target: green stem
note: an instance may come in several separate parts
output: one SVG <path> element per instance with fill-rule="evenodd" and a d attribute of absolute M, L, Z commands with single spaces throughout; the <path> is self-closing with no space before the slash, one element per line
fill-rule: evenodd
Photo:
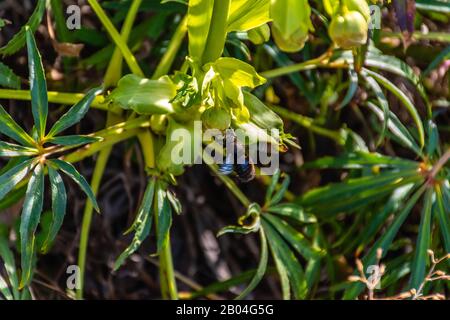
<path fill-rule="evenodd" d="M 245 207 L 248 207 L 251 203 L 251 202 L 240 189 L 230 177 L 224 175 L 219 173 L 216 167 L 212 164 L 207 164 L 214 173 L 225 185 Z"/>
<path fill-rule="evenodd" d="M 314 120 L 308 117 L 301 115 L 280 107 L 271 105 L 271 109 L 272 109 L 281 116 L 285 118 L 289 119 L 319 135 L 327 137 L 336 141 L 340 146 L 346 143 L 341 137 L 339 131 L 333 130 L 328 129 L 320 127 L 314 124 Z"/>
<path fill-rule="evenodd" d="M 177 300 L 178 296 L 175 275 L 171 250 L 170 235 L 165 246 L 161 250 L 159 257 L 160 269 L 159 267 L 162 299 L 168 299 Z M 156 164 L 155 159 L 153 136 L 149 130 L 146 130 L 141 132 L 138 136 L 142 148 L 146 166 L 150 168 L 154 168 Z M 158 227 L 158 214 L 157 210 L 158 206 L 155 198 L 155 215 L 154 213 L 156 229 Z"/>
<path fill-rule="evenodd" d="M 78 264 L 80 272 L 80 286 L 76 292 L 76 298 L 79 300 L 83 299 L 83 295 L 85 274 L 85 270 L 87 249 L 89 237 L 89 233 L 92 219 L 93 211 L 93 206 L 91 201 L 87 199 L 83 217 L 80 237 L 78 259 Z M 101 180 L 113 146 L 109 146 L 101 151 L 97 159 L 91 182 L 91 188 L 94 194 L 97 195 Z"/>
<path fill-rule="evenodd" d="M 144 77 L 144 75 L 136 59 L 119 33 L 114 26 L 111 21 L 108 17 L 103 9 L 97 1 L 98 0 L 88 0 L 88 2 L 100 20 L 110 36 L 116 45 L 120 50 L 129 67 L 133 74 Z"/>
<path fill-rule="evenodd" d="M 164 55 L 160 61 L 151 79 L 157 79 L 162 76 L 168 74 L 178 51 L 182 43 L 187 32 L 187 14 L 180 23 L 175 32 L 170 42 Z"/>
<path fill-rule="evenodd" d="M 48 102 L 52 103 L 72 105 L 80 101 L 86 94 L 80 93 L 70 93 L 62 92 L 48 91 Z M 0 99 L 6 99 L 23 100 L 30 101 L 31 99 L 30 90 L 20 90 L 0 89 Z M 103 96 L 98 96 L 92 101 L 91 107 L 99 109 L 104 110 L 112 111 L 114 113 L 118 113 L 121 109 L 117 107 L 110 108 L 105 101 Z"/>
<path fill-rule="evenodd" d="M 202 64 L 212 62 L 220 58 L 223 52 L 227 35 L 228 20 L 228 16 L 230 4 L 231 0 L 215 0 L 214 2 L 213 11 L 211 19 L 211 23 L 202 59 Z"/>

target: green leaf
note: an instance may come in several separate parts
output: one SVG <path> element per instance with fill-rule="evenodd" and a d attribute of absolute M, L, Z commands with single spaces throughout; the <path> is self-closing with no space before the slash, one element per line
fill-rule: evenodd
<path fill-rule="evenodd" d="M 254 226 L 250 227 L 244 226 L 232 226 L 234 225 L 224 227 L 218 232 L 216 236 L 219 237 L 225 234 L 249 234 L 255 232 L 259 230 L 259 223 L 256 227 Z"/>
<path fill-rule="evenodd" d="M 283 198 L 287 190 L 290 183 L 290 177 L 289 175 L 285 175 L 285 176 L 280 186 L 280 187 L 273 196 L 269 204 L 270 205 L 274 205 L 280 202 Z"/>
<path fill-rule="evenodd" d="M 317 218 L 313 215 L 309 213 L 304 212 L 303 208 L 297 204 L 293 203 L 285 203 L 283 204 L 279 204 L 271 206 L 267 209 L 268 212 L 293 219 L 299 222 L 306 223 L 313 223 L 317 222 Z"/>
<path fill-rule="evenodd" d="M 52 206 L 52 221 L 47 236 L 41 249 L 43 253 L 47 252 L 50 246 L 54 241 L 58 232 L 62 225 L 66 211 L 67 198 L 66 191 L 63 180 L 58 172 L 50 166 L 47 166 L 51 188 Z"/>
<path fill-rule="evenodd" d="M 380 145 L 385 136 L 388 125 L 389 117 L 389 105 L 387 100 L 381 88 L 377 82 L 371 77 L 369 76 L 365 76 L 364 73 L 362 74 L 366 81 L 369 86 L 375 94 L 376 97 L 379 105 L 383 111 L 383 120 L 382 122 L 383 124 L 380 136 L 378 140 L 377 145 Z"/>
<path fill-rule="evenodd" d="M 31 279 L 32 269 L 32 264 L 34 256 L 35 244 L 35 233 L 40 220 L 43 205 L 44 189 L 44 178 L 43 165 L 39 163 L 35 168 L 29 181 L 21 215 L 20 230 L 21 258 L 22 276 L 20 286 L 22 288 L 29 283 Z"/>
<path fill-rule="evenodd" d="M 155 179 L 151 179 L 148 184 L 146 189 L 138 212 L 135 220 L 133 224 L 129 230 L 135 230 L 135 233 L 132 242 L 118 258 L 114 265 L 114 271 L 120 268 L 126 259 L 137 250 L 145 239 L 149 236 L 151 228 L 152 222 L 152 216 L 151 212 L 153 201 L 155 189 Z"/>
<path fill-rule="evenodd" d="M 372 265 L 376 263 L 378 249 L 382 249 L 382 256 L 384 257 L 387 253 L 392 243 L 400 228 L 403 224 L 412 209 L 425 190 L 425 185 L 421 186 L 407 202 L 401 210 L 395 217 L 391 224 L 382 235 L 375 243 L 369 251 L 362 260 L 363 264 L 367 266 Z M 365 287 L 364 284 L 358 283 L 354 283 L 345 291 L 343 299 L 354 299 L 359 293 L 363 291 Z"/>
<path fill-rule="evenodd" d="M 35 144 L 34 140 L 19 126 L 5 110 L 0 104 L 0 133 L 1 133 L 22 144 L 28 146 L 34 146 Z"/>
<path fill-rule="evenodd" d="M 3 199 L 23 178 L 27 176 L 30 171 L 32 171 L 35 163 L 34 159 L 33 159 L 23 161 L 4 173 L 0 177 L 0 199 Z"/>
<path fill-rule="evenodd" d="M 338 109 L 340 109 L 344 107 L 350 103 L 354 96 L 358 88 L 358 75 L 356 71 L 352 68 L 348 68 L 349 78 L 349 86 L 345 96 L 342 102 L 339 104 Z"/>
<path fill-rule="evenodd" d="M 151 80 L 134 75 L 127 75 L 119 80 L 117 88 L 113 90 L 108 99 L 116 103 L 122 108 L 127 110 L 132 109 L 140 114 L 162 114 L 173 113 L 174 109 L 171 100 L 176 96 L 176 86 L 167 77 L 163 77 L 157 80 Z"/>
<path fill-rule="evenodd" d="M 9 67 L 4 64 L 0 62 L 0 86 L 2 86 L 14 89 L 20 89 L 20 77 L 15 74 Z"/>
<path fill-rule="evenodd" d="M 266 191 L 265 198 L 265 204 L 269 204 L 270 200 L 272 197 L 273 193 L 274 193 L 278 183 L 280 176 L 281 172 L 278 168 L 273 175 L 271 179 L 271 181 Z"/>
<path fill-rule="evenodd" d="M 0 141 L 0 156 L 5 157 L 12 157 L 27 156 L 36 155 L 38 152 L 38 150 L 33 148 L 26 147 L 18 145 Z"/>
<path fill-rule="evenodd" d="M 416 8 L 419 9 L 433 11 L 445 13 L 450 13 L 450 4 L 448 1 L 436 0 L 416 0 L 415 3 Z"/>
<path fill-rule="evenodd" d="M 36 43 L 32 31 L 26 26 L 26 37 L 28 56 L 29 77 L 31 97 L 32 110 L 35 126 L 40 140 L 45 136 L 45 131 L 48 112 L 48 101 L 46 80 L 40 54 L 36 46 Z"/>
<path fill-rule="evenodd" d="M 88 91 L 88 93 L 77 103 L 72 107 L 56 122 L 48 133 L 47 137 L 53 137 L 59 133 L 79 122 L 85 115 L 89 109 L 90 106 L 95 97 L 102 92 L 102 88 L 101 87 L 97 88 L 94 88 Z"/>
<path fill-rule="evenodd" d="M 214 4 L 214 0 L 189 0 L 188 11 L 188 17 L 187 24 L 188 28 L 189 46 L 189 54 L 194 60 L 201 61 L 208 37 L 210 27 Z"/>
<path fill-rule="evenodd" d="M 389 118 L 387 124 L 389 130 L 393 135 L 397 142 L 410 149 L 420 156 L 422 152 L 420 148 L 417 144 L 414 138 L 407 129 L 393 112 L 389 111 Z M 376 105 L 368 101 L 367 105 L 372 112 L 374 112 L 377 117 L 384 123 L 385 121 L 384 112 Z"/>
<path fill-rule="evenodd" d="M 244 104 L 248 109 L 250 113 L 251 121 L 259 127 L 266 130 L 276 129 L 280 130 L 280 134 L 284 132 L 283 125 L 283 120 L 274 112 L 255 96 L 248 92 L 244 91 Z"/>
<path fill-rule="evenodd" d="M 13 300 L 14 298 L 8 286 L 8 284 L 4 278 L 0 275 L 0 293 L 4 296 L 6 300 Z"/>
<path fill-rule="evenodd" d="M 181 203 L 178 199 L 175 194 L 168 190 L 166 194 L 169 201 L 173 209 L 177 215 L 180 215 L 182 211 L 182 207 Z"/>
<path fill-rule="evenodd" d="M 68 176 L 75 182 L 76 182 L 83 191 L 88 197 L 96 211 L 98 212 L 100 211 L 94 194 L 89 184 L 83 176 L 77 171 L 73 165 L 69 163 L 62 160 L 57 159 L 53 159 L 48 161 L 49 164 L 62 171 Z"/>
<path fill-rule="evenodd" d="M 6 45 L 0 48 L 0 54 L 4 56 L 11 55 L 18 51 L 25 45 L 26 41 L 26 26 L 34 32 L 39 25 L 42 19 L 43 15 L 45 11 L 45 4 L 46 0 L 38 0 L 37 6 L 35 8 L 26 25 L 22 27 Z"/>
<path fill-rule="evenodd" d="M 445 203 L 449 203 L 449 198 L 445 197 L 442 191 L 442 187 L 440 185 L 436 185 L 435 188 L 436 196 L 435 203 L 434 207 L 435 213 L 438 219 L 442 237 L 443 239 L 444 245 L 446 252 L 450 252 L 450 217 L 447 210 L 446 211 Z"/>
<path fill-rule="evenodd" d="M 267 268 L 268 258 L 268 249 L 266 236 L 264 230 L 260 229 L 259 232 L 260 236 L 261 250 L 261 254 L 257 269 L 255 274 L 252 279 L 248 285 L 235 299 L 240 300 L 244 299 L 248 294 L 250 294 L 263 278 Z"/>
<path fill-rule="evenodd" d="M 228 20 L 228 32 L 239 31 L 247 31 L 262 25 L 271 21 L 269 13 L 270 9 L 270 0 L 232 0 L 229 13 Z"/>
<path fill-rule="evenodd" d="M 364 68 L 363 68 L 362 72 L 371 76 L 387 89 L 393 93 L 405 106 L 410 114 L 417 127 L 419 136 L 419 141 L 421 146 L 423 147 L 425 142 L 425 138 L 423 124 L 419 115 L 414 105 L 407 96 L 407 95 L 398 88 L 390 81 L 386 78 L 377 73 Z"/>
<path fill-rule="evenodd" d="M 299 254 L 303 256 L 307 259 L 313 259 L 318 258 L 322 256 L 324 252 L 318 248 L 313 247 L 311 243 L 298 231 L 291 226 L 285 221 L 273 215 L 269 214 L 266 214 L 262 217 L 267 220 L 282 236 Z"/>
<path fill-rule="evenodd" d="M 285 268 L 287 272 L 294 296 L 297 299 L 305 299 L 308 290 L 305 276 L 302 267 L 295 256 L 281 236 L 274 228 L 263 219 L 262 224 L 264 230 L 267 234 L 267 238 L 275 260 L 279 259 L 281 263 Z M 279 277 L 284 277 L 283 270 Z"/>
<path fill-rule="evenodd" d="M 364 152 L 352 152 L 350 153 L 345 153 L 336 157 L 327 156 L 311 162 L 305 163 L 301 168 L 306 169 L 316 168 L 323 169 L 369 169 L 374 166 L 381 168 L 389 168 L 418 169 L 420 164 L 417 162 L 402 158 L 385 156 L 378 153 Z"/>
<path fill-rule="evenodd" d="M 438 150 L 439 150 L 439 132 L 437 126 L 433 121 L 433 120 L 429 119 L 427 122 L 427 133 L 428 139 L 426 147 L 426 153 L 429 157 L 433 157 L 434 153 Z"/>
<path fill-rule="evenodd" d="M 157 252 L 160 253 L 162 249 L 166 246 L 169 238 L 170 233 L 170 229 L 172 222 L 172 212 L 171 208 L 170 203 L 166 195 L 166 192 L 159 183 L 156 190 L 157 201 L 156 205 L 157 223 Z"/>
<path fill-rule="evenodd" d="M 229 57 L 223 57 L 218 59 L 211 64 L 217 74 L 219 74 L 223 81 L 229 81 L 236 86 L 240 88 L 245 87 L 254 88 L 263 84 L 267 81 L 257 73 L 253 66 L 238 59 L 233 58 Z M 208 68 L 208 64 L 207 66 L 204 68 Z"/>
<path fill-rule="evenodd" d="M 409 285 L 410 289 L 418 289 L 421 283 L 424 281 L 425 277 L 427 260 L 428 260 L 428 252 L 427 252 L 430 247 L 431 237 L 431 225 L 432 207 L 433 189 L 429 189 L 426 193 L 423 207 L 421 216 L 421 220 L 416 244 L 415 253 L 414 259 L 412 263 L 410 282 Z"/>
<path fill-rule="evenodd" d="M 427 76 L 431 73 L 431 71 L 438 67 L 443 61 L 450 58 L 450 45 L 443 50 L 439 52 L 439 53 L 432 61 L 428 66 L 422 73 L 422 78 L 426 77 Z M 450 8 L 450 4 L 448 7 Z"/>
<path fill-rule="evenodd" d="M 69 135 L 67 136 L 60 136 L 51 138 L 47 140 L 47 141 L 56 145 L 68 146 L 81 145 L 93 143 L 102 140 L 102 138 L 89 136 L 77 135 Z"/>
<path fill-rule="evenodd" d="M 0 256 L 4 263 L 4 267 L 6 271 L 12 288 L 12 292 L 11 299 L 13 298 L 17 299 L 19 295 L 19 283 L 13 254 L 9 248 L 8 243 L 6 239 L 0 236 Z M 2 289 L 1 279 L 0 282 L 0 291 L 6 296 Z M 7 288 L 7 284 L 5 287 Z"/>
<path fill-rule="evenodd" d="M 423 181 L 423 177 L 415 170 L 402 170 L 397 172 L 387 171 L 377 175 L 372 175 L 359 178 L 351 179 L 341 183 L 333 183 L 326 186 L 314 189 L 303 195 L 300 200 L 300 205 L 316 214 L 329 215 L 347 211 L 353 211 L 385 196 L 401 186 L 414 182 Z"/>

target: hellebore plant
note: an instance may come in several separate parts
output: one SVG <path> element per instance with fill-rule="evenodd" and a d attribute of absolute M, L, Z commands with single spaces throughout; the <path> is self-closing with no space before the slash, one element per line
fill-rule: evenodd
<path fill-rule="evenodd" d="M 314 5 L 306 0 L 184 0 L 187 10 L 152 76 L 145 75 L 129 46 L 130 37 L 142 0 L 132 0 L 120 33 L 96 0 L 87 0 L 115 45 L 102 84 L 83 95 L 48 91 L 43 67 L 33 34 L 42 20 L 46 0 L 40 0 L 28 23 L 0 52 L 10 56 L 27 44 L 30 92 L 17 88 L 18 80 L 10 69 L 2 65 L 10 80 L 1 84 L 14 90 L 0 89 L 0 98 L 30 100 L 34 126 L 27 131 L 17 124 L 5 110 L 0 106 L 0 133 L 16 142 L 0 142 L 0 156 L 10 159 L 0 176 L 0 199 L 25 197 L 20 218 L 20 282 L 6 241 L 0 238 L 0 256 L 8 267 L 8 282 L 0 276 L 0 292 L 8 299 L 28 298 L 38 253 L 48 253 L 63 222 L 68 201 L 61 173 L 73 179 L 87 195 L 80 237 L 78 264 L 81 270 L 81 286 L 77 291 L 77 299 L 83 298 L 87 246 L 93 210 L 100 211 L 95 199 L 114 144 L 134 137 L 139 141 L 146 168 L 147 184 L 134 221 L 126 233 L 133 233 L 132 241 L 115 262 L 113 270 L 118 270 L 152 233 L 156 235 L 156 253 L 159 258 L 161 293 L 164 299 L 179 299 L 172 258 L 170 236 L 173 213 L 182 214 L 182 205 L 171 188 L 190 163 L 175 163 L 171 152 L 180 144 L 193 144 L 190 135 L 180 142 L 171 140 L 172 133 L 180 129 L 193 133 L 195 121 L 201 120 L 206 129 L 241 129 L 249 136 L 268 142 L 282 152 L 299 146 L 284 129 L 283 118 L 306 128 L 315 134 L 331 139 L 343 150 L 339 156 L 322 158 L 304 165 L 302 169 L 345 169 L 352 173 L 345 181 L 315 188 L 299 196 L 289 193 L 290 176 L 277 171 L 271 179 L 266 179 L 267 189 L 262 205 L 248 199 L 230 176 L 216 175 L 246 208 L 236 226 L 225 226 L 218 234 L 260 234 L 260 261 L 247 286 L 236 298 L 242 299 L 250 294 L 267 273 L 271 255 L 280 280 L 282 297 L 301 299 L 311 297 L 320 279 L 320 270 L 332 262 L 326 256 L 335 246 L 327 241 L 325 227 L 338 228 L 338 214 L 358 215 L 364 230 L 352 239 L 352 229 L 338 241 L 348 251 L 362 253 L 365 266 L 376 262 L 378 249 L 382 249 L 383 257 L 388 253 L 403 223 L 407 220 L 416 204 L 421 202 L 421 215 L 416 244 L 409 258 L 409 288 L 417 288 L 425 277 L 428 249 L 450 253 L 449 184 L 447 163 L 450 153 L 439 139 L 440 134 L 422 81 L 406 63 L 377 49 L 368 32 L 370 13 L 366 0 L 325 0 Z M 362 138 L 346 127 L 336 130 L 325 128 L 324 121 L 316 121 L 278 106 L 267 94 L 274 78 L 287 75 L 301 87 L 312 106 L 318 104 L 297 72 L 319 69 L 346 71 L 346 91 L 335 112 L 340 111 L 352 102 L 359 86 L 367 91 L 368 97 L 362 106 L 378 119 L 373 125 L 378 135 L 375 149 L 389 140 L 411 151 L 417 157 L 413 160 L 371 152 Z M 235 40 L 243 44 L 247 39 L 267 52 L 280 67 L 257 73 L 257 66 L 229 54 L 225 46 Z M 65 130 L 81 121 L 91 107 L 107 112 L 106 129 L 86 135 L 63 135 Z M 290 63 L 285 53 L 300 52 L 323 27 L 327 29 L 329 47 L 321 56 L 298 63 Z M 414 102 L 387 77 L 386 73 L 406 78 L 416 89 L 427 108 L 426 118 L 422 120 Z M 37 241 L 36 235 L 44 206 L 45 174 L 50 178 L 52 218 L 43 241 Z M 75 169 L 74 163 L 97 153 L 95 167 L 89 184 Z M 74 105 L 50 127 L 47 123 L 49 102 Z M 387 92 L 396 98 L 412 120 L 414 127 L 404 125 L 390 108 Z M 346 283 L 342 288 L 344 298 L 354 299 L 365 289 L 361 283 Z M 181 67 L 177 71 L 172 67 L 186 33 L 188 37 L 188 52 Z M 59 1 L 52 0 L 50 7 L 56 17 Z M 270 129 L 279 129 L 279 140 L 270 135 Z M 320 16 L 321 25 L 313 24 L 313 15 Z M 123 76 L 123 60 L 131 72 Z M 217 174 L 217 165 L 211 164 L 210 169 Z M 334 94 L 331 82 L 326 86 Z M 266 92 L 267 104 L 260 92 Z M 326 113 L 321 106 L 320 117 Z"/>

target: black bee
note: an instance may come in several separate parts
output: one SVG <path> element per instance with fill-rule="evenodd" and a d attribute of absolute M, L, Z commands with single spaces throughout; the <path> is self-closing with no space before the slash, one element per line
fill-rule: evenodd
<path fill-rule="evenodd" d="M 241 182 L 249 182 L 255 178 L 255 168 L 253 164 L 249 160 L 247 156 L 243 160 L 237 161 L 238 150 L 243 152 L 244 148 L 237 140 L 235 136 L 232 136 L 234 149 L 234 154 L 229 155 L 228 152 L 223 164 L 218 164 L 218 169 L 219 173 L 225 175 L 229 175 L 235 173 Z"/>

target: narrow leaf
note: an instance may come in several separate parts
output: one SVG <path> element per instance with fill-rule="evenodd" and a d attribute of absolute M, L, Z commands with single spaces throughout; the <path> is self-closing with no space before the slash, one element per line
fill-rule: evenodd
<path fill-rule="evenodd" d="M 59 173 L 54 169 L 50 166 L 47 166 L 51 188 L 52 206 L 52 222 L 48 233 L 43 245 L 42 246 L 41 251 L 45 253 L 47 252 L 50 246 L 54 241 L 58 232 L 62 225 L 66 211 L 67 198 L 66 191 L 63 181 Z"/>
<path fill-rule="evenodd" d="M 52 143 L 56 145 L 69 146 L 81 145 L 88 144 L 100 141 L 102 138 L 88 136 L 78 135 L 70 135 L 66 136 L 62 136 L 54 137 L 49 139 L 48 142 Z"/>
<path fill-rule="evenodd" d="M 266 271 L 268 260 L 268 249 L 266 236 L 264 230 L 260 229 L 259 232 L 260 236 L 261 250 L 261 254 L 259 263 L 256 272 L 254 276 L 247 287 L 234 299 L 238 300 L 243 300 L 248 294 L 250 294 L 263 278 Z"/>
<path fill-rule="evenodd" d="M 5 110 L 0 104 L 0 133 L 1 133 L 22 144 L 28 146 L 34 146 L 35 142 L 12 118 Z"/>
<path fill-rule="evenodd" d="M 36 155 L 38 152 L 38 150 L 33 148 L 25 147 L 18 145 L 0 141 L 0 156 L 5 157 L 12 157 L 27 156 Z"/>
<path fill-rule="evenodd" d="M 272 213 L 293 219 L 299 222 L 306 223 L 313 223 L 317 222 L 317 218 L 312 214 L 305 212 L 302 207 L 294 203 L 286 203 L 284 204 L 279 204 L 268 208 L 267 211 Z"/>
<path fill-rule="evenodd" d="M 44 138 L 48 111 L 48 103 L 47 88 L 44 70 L 42 63 L 40 54 L 37 48 L 33 34 L 30 28 L 26 26 L 26 37 L 28 56 L 29 77 L 30 83 L 31 100 L 32 110 L 35 125 L 39 139 Z"/>
<path fill-rule="evenodd" d="M 9 67 L 4 64 L 0 62 L 0 86 L 1 86 L 14 89 L 20 89 L 20 77 L 15 74 Z"/>
<path fill-rule="evenodd" d="M 157 190 L 157 201 L 156 205 L 157 223 L 157 248 L 158 254 L 166 246 L 169 238 L 169 233 L 172 221 L 172 212 L 170 204 L 168 199 L 166 195 L 166 191 L 163 189 L 161 185 L 158 185 Z"/>
<path fill-rule="evenodd" d="M 43 205 L 44 187 L 44 180 L 43 165 L 39 163 L 35 168 L 28 184 L 21 216 L 20 230 L 21 260 L 22 274 L 20 287 L 22 288 L 28 284 L 31 278 L 35 243 L 35 233 L 40 220 Z"/>
<path fill-rule="evenodd" d="M 53 126 L 50 130 L 47 136 L 49 137 L 53 137 L 59 133 L 79 122 L 85 115 L 89 109 L 90 106 L 95 97 L 102 92 L 102 87 L 97 87 L 99 88 L 94 88 L 88 91 L 88 93 L 77 103 L 66 112 Z"/>
<path fill-rule="evenodd" d="M 132 242 L 118 258 L 114 265 L 114 270 L 118 269 L 130 255 L 134 253 L 148 236 L 150 233 L 152 222 L 152 217 L 151 210 L 153 202 L 155 187 L 155 179 L 151 179 L 147 186 L 138 212 L 135 220 L 130 230 L 135 230 L 135 233 Z"/>
<path fill-rule="evenodd" d="M 33 158 L 29 160 L 26 160 L 18 164 L 0 176 L 0 199 L 3 199 L 8 192 L 9 192 L 33 169 L 34 162 Z"/>
<path fill-rule="evenodd" d="M 73 165 L 69 163 L 62 160 L 57 159 L 53 159 L 48 161 L 49 164 L 62 171 L 67 175 L 75 182 L 79 185 L 79 186 L 88 197 L 96 211 L 99 212 L 99 208 L 94 194 L 89 184 L 83 176 L 77 171 Z"/>

